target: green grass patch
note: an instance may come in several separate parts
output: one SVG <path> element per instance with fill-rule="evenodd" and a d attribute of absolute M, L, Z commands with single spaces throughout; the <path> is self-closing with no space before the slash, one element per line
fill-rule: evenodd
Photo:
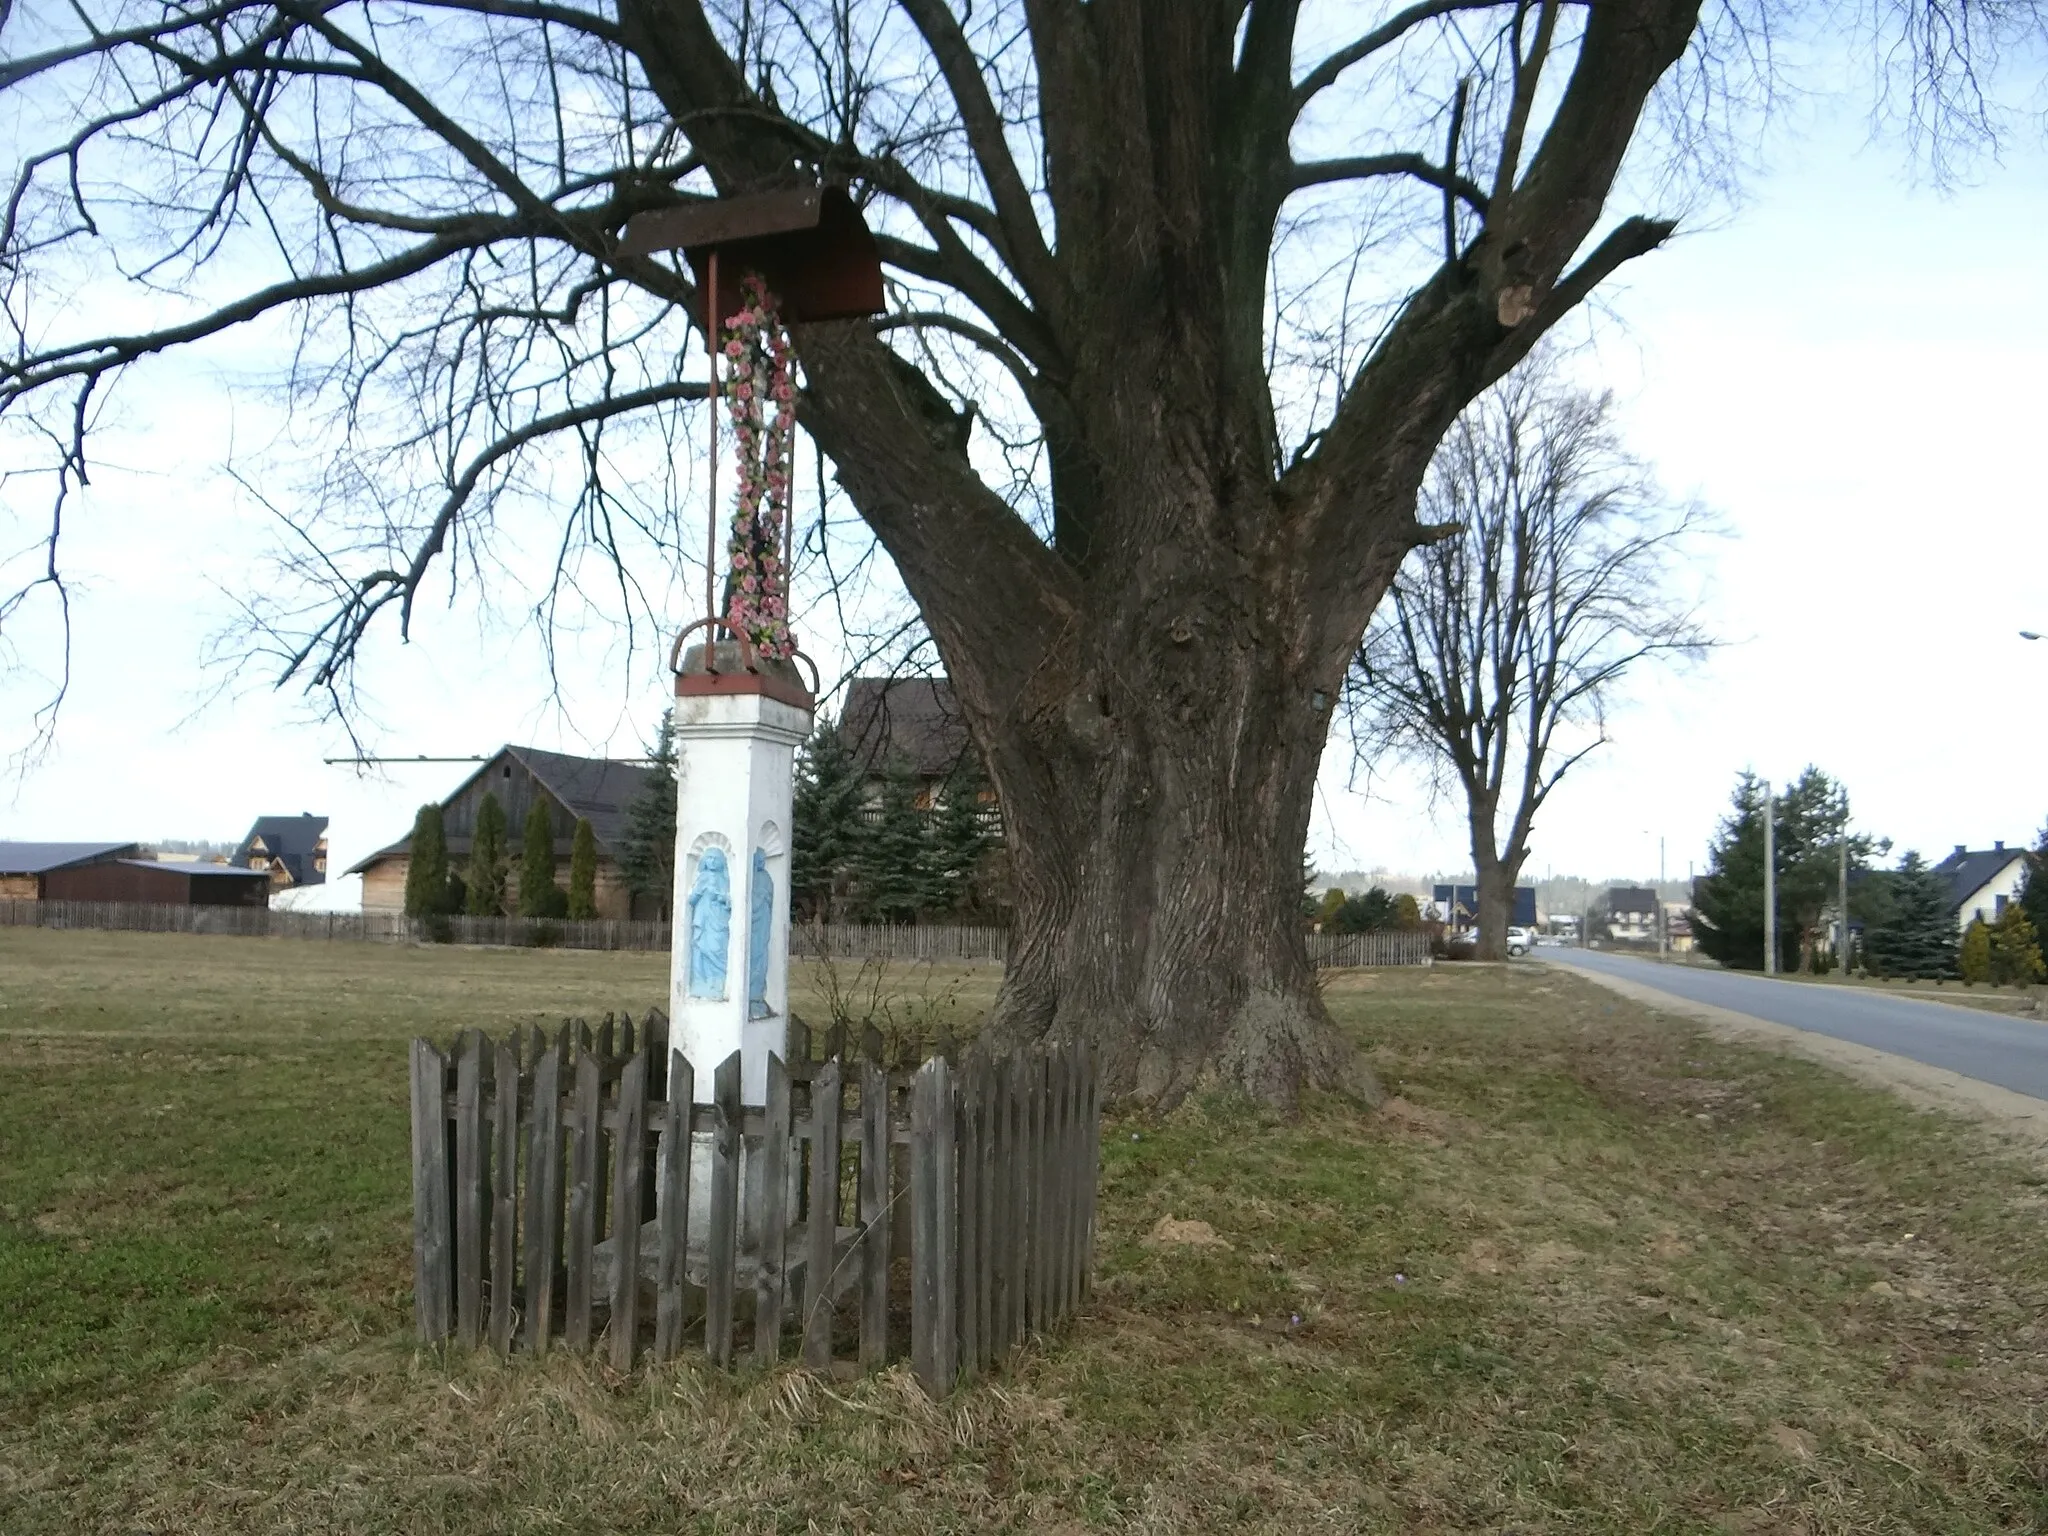
<path fill-rule="evenodd" d="M 1327 995 L 1396 1096 L 1378 1115 L 1325 1099 L 1284 1124 L 1226 1095 L 1201 1096 L 1167 1117 L 1117 1116 L 1106 1129 L 1097 1296 L 1079 1322 L 943 1404 L 929 1404 L 901 1371 L 859 1381 L 708 1370 L 690 1361 L 620 1380 L 595 1362 L 422 1354 L 410 1346 L 404 1041 L 647 1005 L 665 991 L 664 957 L 10 931 L 0 942 L 0 1528 L 8 1532 L 1076 1531 L 1989 1532 L 2047 1528 L 2048 1267 L 2042 1175 L 1959 1122 L 1917 1111 L 1810 1064 L 1710 1039 L 1572 977 L 1532 966 L 1338 974 Z M 992 997 L 992 972 L 903 967 L 878 980 L 895 1029 L 958 1028 Z M 851 978 L 810 975 L 800 1007 L 818 1019 Z M 1156 1241 L 1167 1218 L 1207 1226 L 1211 1242 Z"/>

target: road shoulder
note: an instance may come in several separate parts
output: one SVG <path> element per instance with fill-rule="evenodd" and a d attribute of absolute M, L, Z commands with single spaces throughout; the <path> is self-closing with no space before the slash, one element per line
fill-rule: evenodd
<path fill-rule="evenodd" d="M 2018 1148 L 2048 1163 L 2048 1101 L 1894 1054 L 1669 993 L 1646 984 L 1567 964 L 1548 962 L 1555 971 L 1577 976 L 1658 1011 L 1697 1022 L 1725 1038 L 1768 1044 L 1836 1069 L 1858 1080 L 1889 1089 L 1918 1106 L 1965 1115 L 2010 1138 Z"/>

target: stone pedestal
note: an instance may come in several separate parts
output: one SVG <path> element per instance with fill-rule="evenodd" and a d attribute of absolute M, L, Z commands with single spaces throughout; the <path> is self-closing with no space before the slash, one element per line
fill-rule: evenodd
<path fill-rule="evenodd" d="M 730 642 L 688 651 L 676 680 L 675 737 L 679 778 L 670 1010 L 672 1043 L 693 1063 L 697 1101 L 711 1100 L 715 1068 L 736 1049 L 742 1053 L 742 1100 L 750 1106 L 765 1103 L 767 1053 L 785 1053 L 788 1027 L 789 880 L 794 754 L 813 726 L 814 699 L 790 663 L 759 661 L 749 670 Z"/>

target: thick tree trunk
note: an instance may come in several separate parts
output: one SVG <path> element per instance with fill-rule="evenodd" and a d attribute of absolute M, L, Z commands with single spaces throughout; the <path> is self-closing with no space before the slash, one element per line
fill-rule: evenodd
<path fill-rule="evenodd" d="M 1502 962 L 1508 958 L 1507 933 L 1512 921 L 1514 894 L 1520 866 L 1519 857 L 1511 863 L 1495 857 L 1479 858 L 1476 871 L 1479 936 L 1477 959 Z"/>
<path fill-rule="evenodd" d="M 1245 647 L 1224 668 L 1190 667 L 1181 687 L 1157 693 L 1119 678 L 1095 679 L 1067 695 L 1057 724 L 1043 719 L 994 733 L 991 752 L 1012 847 L 1016 910 L 1010 965 L 992 1028 L 1001 1040 L 1084 1039 L 1095 1043 L 1106 1079 L 1119 1093 L 1170 1106 L 1207 1077 L 1287 1108 L 1306 1087 L 1329 1088 L 1376 1101 L 1378 1088 L 1354 1046 L 1333 1026 L 1319 996 L 1299 915 L 1300 861 L 1331 695 L 1281 657 Z M 1046 726 L 1059 738 L 1057 771 L 1045 773 Z M 1171 661 L 1155 655 L 1131 669 L 1141 675 Z"/>

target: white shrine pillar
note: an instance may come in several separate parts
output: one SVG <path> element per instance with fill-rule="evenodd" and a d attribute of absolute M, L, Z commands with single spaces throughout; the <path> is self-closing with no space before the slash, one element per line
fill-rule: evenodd
<path fill-rule="evenodd" d="M 735 1050 L 742 1052 L 742 1101 L 751 1106 L 765 1103 L 768 1052 L 786 1054 L 788 1025 L 789 879 L 795 749 L 811 731 L 815 702 L 792 663 L 756 659 L 753 670 L 745 669 L 735 644 L 691 648 L 676 678 L 674 723 L 678 778 L 670 1015 L 672 1044 L 683 1051 L 695 1070 L 695 1099 L 711 1101 L 715 1068 Z"/>

